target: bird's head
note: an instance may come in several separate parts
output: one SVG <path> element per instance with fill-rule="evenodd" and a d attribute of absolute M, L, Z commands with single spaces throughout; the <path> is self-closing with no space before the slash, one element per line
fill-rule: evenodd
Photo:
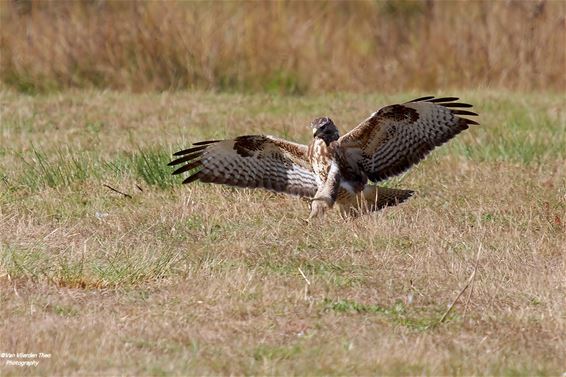
<path fill-rule="evenodd" d="M 314 138 L 318 138 L 323 140 L 327 145 L 334 141 L 338 140 L 339 136 L 339 132 L 337 128 L 331 119 L 326 117 L 315 119 L 311 124 L 312 129 Z"/>

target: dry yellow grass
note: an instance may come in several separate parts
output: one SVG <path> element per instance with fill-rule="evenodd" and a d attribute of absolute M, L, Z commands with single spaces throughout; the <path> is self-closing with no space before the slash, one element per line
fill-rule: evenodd
<path fill-rule="evenodd" d="M 30 97 L 0 92 L 0 318 L 0 352 L 40 352 L 53 354 L 34 368 L 0 365 L 1 375 L 197 375 L 240 374 L 297 375 L 311 374 L 464 375 L 559 375 L 565 371 L 566 327 L 566 215 L 566 134 L 563 98 L 548 94 L 517 94 L 490 91 L 458 93 L 480 111 L 482 125 L 466 132 L 392 185 L 416 189 L 417 195 L 405 204 L 348 222 L 333 214 L 308 227 L 302 221 L 309 211 L 303 201 L 261 191 L 239 190 L 210 185 L 181 186 L 165 165 L 171 151 L 199 139 L 251 133 L 271 133 L 306 142 L 310 134 L 305 126 L 314 116 L 331 115 L 343 131 L 380 106 L 428 93 L 388 96 L 332 95 L 302 98 L 194 93 L 132 95 L 94 91 Z M 443 323 L 438 322 L 477 266 L 475 278 Z M 106 188 L 103 183 L 132 195 L 129 199 Z"/>
<path fill-rule="evenodd" d="M 0 81 L 23 91 L 33 92 L 72 87 L 97 87 L 140 91 L 185 88 L 201 88 L 298 93 L 338 90 L 374 92 L 385 91 L 491 87 L 495 88 L 562 90 L 566 87 L 564 69 L 566 62 L 566 1 L 422 1 L 242 2 L 126 1 L 0 1 Z"/>

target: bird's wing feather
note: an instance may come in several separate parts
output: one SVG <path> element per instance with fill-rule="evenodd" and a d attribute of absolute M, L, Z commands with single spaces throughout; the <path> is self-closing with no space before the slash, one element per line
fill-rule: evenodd
<path fill-rule="evenodd" d="M 443 144 L 468 127 L 478 123 L 472 120 L 460 117 L 460 115 L 475 117 L 476 113 L 461 109 L 472 107 L 472 105 L 454 102 L 459 99 L 454 97 L 436 98 L 428 96 L 416 99 L 403 104 L 392 105 L 382 108 L 337 141 L 343 151 L 349 164 L 358 167 L 365 172 L 370 180 L 378 182 L 401 173 L 420 161 L 436 147 Z"/>
<path fill-rule="evenodd" d="M 192 147 L 173 154 L 180 157 L 168 164 L 171 165 L 184 164 L 172 173 L 177 174 L 189 171 L 192 173 L 182 183 L 188 183 L 198 180 L 205 182 L 224 184 L 241 187 L 254 188 L 258 187 L 289 194 L 309 197 L 313 197 L 317 189 L 316 179 L 307 158 L 307 146 L 290 142 L 269 136 L 257 135 L 248 135 L 229 140 L 217 140 L 194 143 Z"/>

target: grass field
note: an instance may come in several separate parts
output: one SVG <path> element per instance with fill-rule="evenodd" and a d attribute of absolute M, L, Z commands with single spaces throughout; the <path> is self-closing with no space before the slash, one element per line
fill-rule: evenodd
<path fill-rule="evenodd" d="M 0 375 L 158 375 L 267 374 L 508 375 L 559 375 L 566 372 L 566 121 L 564 97 L 546 93 L 525 94 L 487 91 L 438 93 L 406 93 L 395 96 L 346 94 L 298 97 L 201 93 L 127 94 L 104 91 L 76 91 L 40 96 L 26 96 L 5 91 L 0 94 L 0 352 L 52 353 L 35 368 L 0 365 Z M 482 124 L 466 132 L 402 177 L 387 183 L 392 186 L 415 189 L 416 195 L 405 204 L 353 220 L 342 220 L 336 212 L 309 226 L 303 222 L 309 210 L 305 201 L 265 192 L 198 184 L 183 186 L 166 165 L 172 152 L 197 140 L 255 133 L 268 133 L 307 143 L 310 132 L 306 127 L 315 116 L 330 115 L 344 132 L 381 106 L 427 94 L 459 96 L 476 106 Z M 439 320 L 469 281 L 469 285 L 443 322 Z"/>

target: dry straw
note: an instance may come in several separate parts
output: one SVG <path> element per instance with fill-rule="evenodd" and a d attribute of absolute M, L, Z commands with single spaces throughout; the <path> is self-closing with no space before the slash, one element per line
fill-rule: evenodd
<path fill-rule="evenodd" d="M 0 81 L 23 91 L 33 92 L 71 87 L 99 87 L 137 91 L 194 88 L 283 92 L 296 94 L 334 90 L 357 91 L 429 90 L 442 87 L 473 88 L 487 86 L 500 88 L 561 90 L 565 88 L 566 3 L 561 1 L 452 1 L 273 2 L 141 2 L 81 1 L 77 2 L 5 1 L 0 4 Z"/>

